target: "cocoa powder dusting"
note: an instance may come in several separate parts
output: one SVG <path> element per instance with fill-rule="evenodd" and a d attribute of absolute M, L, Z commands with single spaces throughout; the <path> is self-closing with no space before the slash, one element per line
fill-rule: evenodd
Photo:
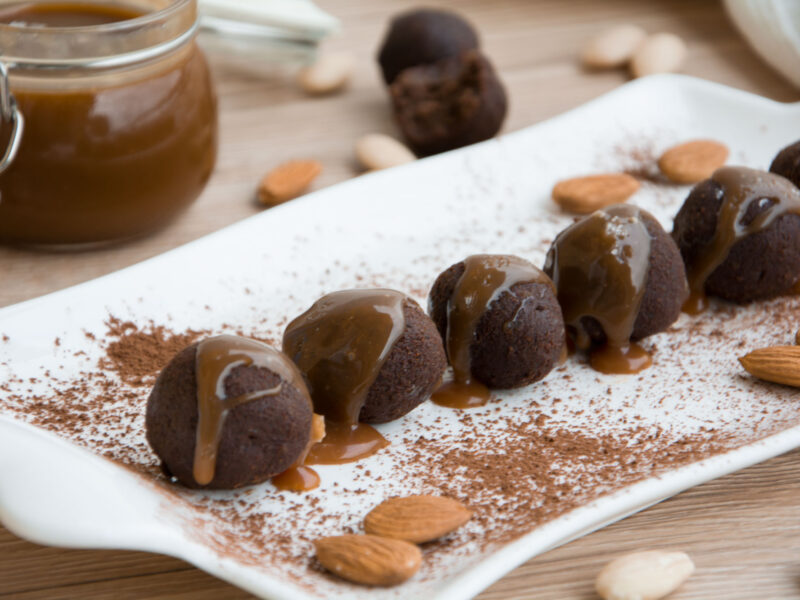
<path fill-rule="evenodd" d="M 201 336 L 202 332 L 191 330 L 181 333 L 173 333 L 162 325 L 149 324 L 140 330 L 135 323 L 111 316 L 106 322 L 108 328 L 107 337 L 110 341 L 105 348 L 106 355 L 100 361 L 101 368 L 112 370 L 126 383 L 133 386 L 152 385 L 156 376 L 175 354 Z"/>
<path fill-rule="evenodd" d="M 502 454 L 479 438 L 460 448 L 442 448 L 438 442 L 422 438 L 414 443 L 415 459 L 436 455 L 437 460 L 418 473 L 426 483 L 444 495 L 462 500 L 475 511 L 475 518 L 481 527 L 473 540 L 483 545 L 496 545 L 512 541 L 545 523 L 600 496 L 677 466 L 700 460 L 726 448 L 725 436 L 714 434 L 662 439 L 664 432 L 659 429 L 632 428 L 623 439 L 614 435 L 588 435 L 556 425 L 551 427 L 538 420 L 526 424 L 505 423 L 508 434 L 503 440 Z"/>
<path fill-rule="evenodd" d="M 363 463 L 356 463 L 344 478 L 336 477 L 337 468 L 321 467 L 322 487 L 304 495 L 276 491 L 269 483 L 230 492 L 210 493 L 185 489 L 165 478 L 144 437 L 144 410 L 153 380 L 175 352 L 203 336 L 220 331 L 190 330 L 176 331 L 166 325 L 108 317 L 105 334 L 88 336 L 77 351 L 63 336 L 53 342 L 54 352 L 81 367 L 64 376 L 54 367 L 37 377 L 10 376 L 1 386 L 0 411 L 44 428 L 129 468 L 164 495 L 166 518 L 219 554 L 266 573 L 278 574 L 310 592 L 325 595 L 327 590 L 348 590 L 350 585 L 331 577 L 314 561 L 312 541 L 321 536 L 360 531 L 366 509 L 389 497 L 423 493 L 441 494 L 461 500 L 474 511 L 474 519 L 445 539 L 424 546 L 425 562 L 413 585 L 434 586 L 442 577 L 462 570 L 494 550 L 571 511 L 632 484 L 765 437 L 800 422 L 790 391 L 756 382 L 742 374 L 734 359 L 742 347 L 750 344 L 731 332 L 749 332 L 764 345 L 784 343 L 795 329 L 800 298 L 782 298 L 748 310 L 717 303 L 703 319 L 679 321 L 670 331 L 647 342 L 659 368 L 693 374 L 687 382 L 665 379 L 658 368 L 624 379 L 600 378 L 577 355 L 536 385 L 497 397 L 480 410 L 452 411 L 426 404 L 405 417 L 389 437 L 392 445 Z M 722 389 L 712 418 L 694 406 L 706 400 L 703 385 Z M 251 330 L 230 325 L 222 329 L 270 341 L 278 338 L 279 330 Z M 423 289 L 421 282 L 409 280 L 405 289 Z M 332 495 L 339 503 L 334 511 L 324 500 Z M 703 339 L 703 354 L 695 352 L 696 339 Z M 379 278 L 368 285 L 386 285 Z"/>
<path fill-rule="evenodd" d="M 178 350 L 208 334 L 235 333 L 279 345 L 286 324 L 325 292 L 356 287 L 385 287 L 408 293 L 424 305 L 431 281 L 449 264 L 475 252 L 512 253 L 542 265 L 550 243 L 571 219 L 551 209 L 550 182 L 532 168 L 587 170 L 575 160 L 573 148 L 515 146 L 521 138 L 511 136 L 496 143 L 503 160 L 464 153 L 458 176 L 437 194 L 437 211 L 452 216 L 445 227 L 434 219 L 417 219 L 402 232 L 389 226 L 358 231 L 360 251 L 341 241 L 350 230 L 337 223 L 307 221 L 273 249 L 263 229 L 226 248 L 223 266 L 210 265 L 203 278 L 178 275 L 180 289 L 145 288 L 131 306 L 111 295 L 99 294 L 115 314 L 99 326 L 102 308 L 92 317 L 63 313 L 81 323 L 53 332 L 54 340 L 27 340 L 19 330 L 0 331 L 0 414 L 37 426 L 119 464 L 161 495 L 160 523 L 253 570 L 252 582 L 261 574 L 291 582 L 318 597 L 421 598 L 433 596 L 445 579 L 463 573 L 500 546 L 639 481 L 667 475 L 676 468 L 753 443 L 800 424 L 796 390 L 756 381 L 741 370 L 736 358 L 757 347 L 794 343 L 800 295 L 738 307 L 712 301 L 712 308 L 699 319 L 682 318 L 666 332 L 643 341 L 655 366 L 635 377 L 599 377 L 579 353 L 534 386 L 497 394 L 484 408 L 456 412 L 426 402 L 399 421 L 378 428 L 392 445 L 358 464 L 319 467 L 321 487 L 304 494 L 277 491 L 269 482 L 239 490 L 212 492 L 189 490 L 167 479 L 145 438 L 144 417 L 147 399 L 158 372 Z M 423 547 L 423 567 L 413 579 L 395 590 L 362 589 L 330 576 L 314 559 L 312 541 L 321 536 L 361 532 L 365 513 L 386 498 L 420 493 L 441 494 L 460 500 L 474 511 L 474 518 L 452 535 Z M 659 154 L 681 132 L 678 123 L 661 132 L 647 123 L 613 141 L 602 139 L 590 164 L 594 172 L 628 172 L 644 182 L 634 201 L 667 225 L 685 197 L 685 189 L 665 181 L 656 167 Z M 421 205 L 413 195 L 387 190 L 389 201 L 398 200 L 412 218 Z M 167 314 L 184 310 L 185 327 L 170 326 Z M 160 323 L 133 316 L 159 314 Z M 142 302 L 150 294 L 158 294 L 158 304 Z M 748 164 L 748 155 L 739 153 L 737 162 Z M 226 298 L 226 306 L 214 305 L 214 298 Z M 90 321 L 92 332 L 78 328 Z M 173 254 L 173 266 L 185 264 Z"/>
<path fill-rule="evenodd" d="M 616 146 L 613 150 L 614 156 L 619 163 L 623 172 L 632 176 L 641 181 L 662 184 L 666 184 L 670 182 L 661 174 L 657 164 L 658 156 L 653 142 L 649 140 L 640 140 L 636 143 L 627 143 Z"/>

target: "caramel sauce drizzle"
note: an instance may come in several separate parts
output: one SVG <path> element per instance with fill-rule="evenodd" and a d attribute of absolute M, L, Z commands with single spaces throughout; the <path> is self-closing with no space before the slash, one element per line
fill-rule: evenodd
<path fill-rule="evenodd" d="M 467 408 L 485 405 L 490 396 L 488 388 L 478 381 L 473 380 L 471 369 L 471 347 L 479 321 L 495 300 L 518 283 L 543 283 L 553 287 L 553 283 L 547 275 L 526 260 L 510 255 L 492 255 L 482 254 L 468 257 L 463 261 L 465 268 L 448 300 L 445 344 L 448 357 L 454 373 L 454 380 L 443 385 L 433 394 L 432 399 L 435 403 L 453 408 Z M 504 326 L 513 327 L 513 321 Z"/>
<path fill-rule="evenodd" d="M 651 238 L 641 218 L 640 209 L 631 205 L 617 205 L 596 212 L 575 223 L 559 234 L 547 256 L 546 269 L 552 273 L 565 322 L 574 330 L 576 348 L 588 351 L 592 342 L 582 323 L 583 317 L 592 317 L 600 323 L 606 335 L 606 345 L 592 350 L 590 358 L 591 367 L 605 373 L 634 373 L 650 366 L 651 360 L 646 351 L 630 340 L 646 286 L 651 245 Z"/>
<path fill-rule="evenodd" d="M 309 465 L 332 465 L 353 462 L 369 456 L 390 444 L 382 435 L 369 425 L 361 423 L 355 425 L 325 421 L 321 415 L 315 414 L 311 437 L 307 448 L 295 464 L 286 471 L 272 478 L 272 482 L 278 489 L 298 492 L 312 490 L 320 485 L 319 475 Z"/>
<path fill-rule="evenodd" d="M 346 290 L 329 294 L 320 299 L 307 311 L 289 324 L 283 337 L 283 350 L 294 360 L 307 381 L 316 412 L 326 416 L 325 438 L 312 447 L 306 460 L 306 464 L 338 464 L 355 461 L 375 453 L 390 444 L 379 432 L 369 425 L 358 422 L 359 415 L 369 392 L 395 343 L 406 329 L 403 308 L 406 296 L 400 292 L 384 289 L 371 290 Z"/>
<path fill-rule="evenodd" d="M 403 307 L 406 296 L 399 292 L 381 289 L 377 290 L 350 290 L 335 292 L 322 297 L 307 311 L 289 324 L 283 338 L 283 350 L 296 364 L 306 379 L 316 412 L 323 415 L 331 422 L 356 424 L 367 395 L 394 344 L 406 328 Z"/>
<path fill-rule="evenodd" d="M 318 443 L 312 446 L 305 462 L 311 465 L 327 465 L 354 462 L 368 456 L 389 445 L 388 441 L 374 428 L 364 423 L 351 424 L 328 421 L 325 427 L 325 437 Z"/>
<path fill-rule="evenodd" d="M 705 293 L 705 284 L 714 271 L 726 260 L 732 247 L 742 238 L 765 229 L 776 219 L 787 212 L 800 213 L 800 191 L 788 180 L 772 173 L 743 167 L 722 167 L 713 173 L 711 179 L 721 187 L 723 195 L 714 236 L 688 270 L 687 276 L 690 289 L 690 296 L 683 308 L 684 312 L 695 315 L 709 306 Z M 766 207 L 752 221 L 745 223 L 744 218 L 753 201 Z"/>
<path fill-rule="evenodd" d="M 473 380 L 465 383 L 454 380 L 444 383 L 432 393 L 431 399 L 435 404 L 449 408 L 460 409 L 464 409 L 480 407 L 487 404 L 491 396 L 489 389 L 479 381 Z"/>
<path fill-rule="evenodd" d="M 590 350 L 590 365 L 596 371 L 607 374 L 631 374 L 640 372 L 652 365 L 652 356 L 642 347 L 636 343 L 631 342 L 621 347 L 608 344 Z"/>
<path fill-rule="evenodd" d="M 216 468 L 217 454 L 227 413 L 236 407 L 262 398 L 279 394 L 285 382 L 305 391 L 306 387 L 300 373 L 281 353 L 258 341 L 231 335 L 222 335 L 204 339 L 196 346 L 196 370 L 198 417 L 193 472 L 194 480 L 201 485 L 206 485 L 213 480 Z M 226 395 L 225 380 L 232 370 L 239 366 L 263 367 L 277 374 L 283 381 L 270 389 L 259 390 L 231 398 Z"/>
<path fill-rule="evenodd" d="M 280 490 L 299 492 L 314 489 L 320 485 L 320 478 L 316 471 L 305 464 L 311 449 L 326 436 L 326 426 L 322 415 L 314 414 L 312 418 L 312 425 L 308 443 L 302 453 L 290 468 L 272 478 L 273 485 Z"/>
<path fill-rule="evenodd" d="M 300 492 L 309 491 L 318 487 L 321 481 L 317 472 L 313 469 L 304 465 L 297 465 L 272 478 L 273 485 L 278 489 L 284 491 Z"/>

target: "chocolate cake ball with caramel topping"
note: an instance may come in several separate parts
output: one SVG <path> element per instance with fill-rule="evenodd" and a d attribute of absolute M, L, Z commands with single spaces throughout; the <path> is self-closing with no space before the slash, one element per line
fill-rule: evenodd
<path fill-rule="evenodd" d="M 545 377 L 559 361 L 565 349 L 564 324 L 552 281 L 534 265 L 519 257 L 503 255 L 474 255 L 454 264 L 438 276 L 429 295 L 429 312 L 444 341 L 450 362 L 453 366 L 456 381 L 467 382 L 473 377 L 488 387 L 498 389 L 518 387 L 532 383 Z"/>
<path fill-rule="evenodd" d="M 472 26 L 460 16 L 450 11 L 426 8 L 421 8 L 402 13 L 393 18 L 379 51 L 378 60 L 386 84 L 392 83 L 400 72 L 407 68 L 423 64 L 428 64 L 457 55 L 465 51 L 478 48 L 479 42 L 477 34 Z"/>
<path fill-rule="evenodd" d="M 776 156 L 771 164 L 769 171 L 775 174 L 780 175 L 788 179 L 796 186 L 800 187 L 800 140 L 781 150 Z"/>
<path fill-rule="evenodd" d="M 650 356 L 633 342 L 664 330 L 677 319 L 688 292 L 682 260 L 675 243 L 651 214 L 637 207 L 625 204 L 608 207 L 578 220 L 559 234 L 549 250 L 544 270 L 553 279 L 566 324 L 577 348 L 591 351 L 591 364 L 597 370 L 613 373 L 635 372 L 650 365 Z"/>
<path fill-rule="evenodd" d="M 309 387 L 315 410 L 332 422 L 353 425 L 357 423 L 385 423 L 405 415 L 427 399 L 438 384 L 446 367 L 445 355 L 436 328 L 428 317 L 412 299 L 397 291 L 382 289 L 337 291 L 323 297 L 288 325 L 283 337 L 283 350 L 296 363 Z"/>
<path fill-rule="evenodd" d="M 777 174 L 741 167 L 725 167 L 716 171 L 711 178 L 697 184 L 686 199 L 675 219 L 673 235 L 685 263 L 693 300 L 686 312 L 698 312 L 705 306 L 705 295 L 716 296 L 737 303 L 769 298 L 789 292 L 800 279 L 800 190 L 787 179 Z M 786 166 L 783 160 L 775 159 L 779 166 Z"/>
<path fill-rule="evenodd" d="M 312 432 L 312 404 L 301 374 L 285 355 L 257 341 L 235 336 L 224 335 L 205 339 L 189 346 L 177 354 L 160 373 L 148 399 L 145 420 L 147 441 L 162 461 L 165 472 L 192 488 L 229 489 L 259 483 L 281 473 L 296 463 L 307 450 Z"/>

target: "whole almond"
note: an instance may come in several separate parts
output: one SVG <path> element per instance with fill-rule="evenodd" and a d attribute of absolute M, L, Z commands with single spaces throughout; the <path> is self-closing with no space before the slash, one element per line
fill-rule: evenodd
<path fill-rule="evenodd" d="M 319 162 L 312 160 L 294 160 L 282 164 L 270 171 L 262 180 L 258 189 L 258 197 L 261 203 L 268 206 L 274 206 L 296 197 L 303 193 L 313 181 L 322 172 L 322 167 Z"/>
<path fill-rule="evenodd" d="M 563 210 L 579 214 L 587 214 L 608 206 L 624 202 L 639 189 L 640 183 L 633 177 L 626 174 L 606 174 L 581 177 L 564 180 L 556 184 L 551 192 L 554 200 Z"/>
<path fill-rule="evenodd" d="M 643 551 L 625 555 L 610 562 L 598 574 L 595 584 L 596 591 L 605 600 L 657 600 L 671 593 L 683 584 L 694 571 L 694 565 L 689 556 L 683 552 Z"/>
<path fill-rule="evenodd" d="M 358 162 L 367 170 L 379 170 L 415 161 L 416 157 L 412 151 L 403 144 L 392 137 L 382 134 L 367 134 L 358 139 L 355 145 L 355 151 Z"/>
<path fill-rule="evenodd" d="M 800 345 L 800 330 L 799 328 L 795 335 L 795 344 Z"/>
<path fill-rule="evenodd" d="M 679 70 L 686 58 L 688 52 L 684 41 L 679 37 L 670 33 L 657 33 L 646 38 L 635 51 L 631 59 L 630 66 L 632 75 L 637 78 L 652 74 L 672 72 Z"/>
<path fill-rule="evenodd" d="M 465 524 L 472 517 L 472 512 L 456 500 L 439 496 L 419 495 L 400 498 L 392 498 L 381 503 L 366 515 L 364 523 L 365 531 L 370 534 L 417 543 L 424 543 L 443 537 Z"/>
<path fill-rule="evenodd" d="M 620 67 L 626 64 L 631 58 L 635 51 L 647 36 L 646 32 L 640 27 L 628 24 L 608 28 L 588 41 L 582 52 L 582 61 L 585 66 L 596 69 Z"/>
<path fill-rule="evenodd" d="M 710 177 L 716 170 L 724 165 L 729 155 L 729 150 L 724 144 L 711 140 L 695 140 L 680 144 L 669 149 L 659 158 L 658 165 L 662 173 L 671 180 L 677 183 L 696 183 Z"/>
<path fill-rule="evenodd" d="M 337 576 L 359 584 L 379 586 L 391 586 L 404 582 L 415 574 L 421 565 L 422 556 L 418 547 L 405 541 L 369 535 L 344 535 L 322 538 L 314 542 L 317 558 L 322 565 Z"/>
<path fill-rule="evenodd" d="M 298 76 L 298 81 L 303 90 L 312 95 L 330 94 L 342 90 L 348 83 L 352 74 L 354 63 L 352 55 L 339 53 L 335 54 L 322 54 L 315 63 L 301 70 Z"/>
<path fill-rule="evenodd" d="M 758 378 L 767 381 L 796 387 L 800 387 L 800 346 L 774 346 L 753 351 L 739 359 L 740 363 L 749 373 Z"/>

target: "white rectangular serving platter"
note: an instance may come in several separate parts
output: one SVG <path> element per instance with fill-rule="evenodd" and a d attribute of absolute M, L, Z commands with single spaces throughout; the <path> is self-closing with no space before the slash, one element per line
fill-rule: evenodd
<path fill-rule="evenodd" d="M 322 294 L 341 288 L 379 286 L 403 290 L 421 301 L 438 272 L 467 255 L 480 252 L 520 254 L 541 265 L 550 239 L 572 219 L 554 208 L 548 196 L 555 180 L 582 174 L 617 170 L 628 165 L 622 149 L 646 144 L 658 151 L 683 140 L 706 137 L 724 142 L 732 149 L 730 163 L 762 168 L 800 131 L 800 105 L 780 104 L 736 90 L 683 76 L 659 76 L 641 79 L 552 120 L 488 142 L 379 173 L 366 175 L 281 206 L 133 267 L 63 291 L 0 310 L 0 332 L 10 339 L 0 346 L 0 377 L 40 377 L 47 368 L 78 372 L 102 353 L 84 333 L 103 334 L 109 313 L 144 324 L 151 319 L 175 329 L 260 326 L 265 336 L 279 339 L 282 326 Z M 474 595 L 528 559 L 693 486 L 800 447 L 800 409 L 794 409 L 792 390 L 760 384 L 742 376 L 731 343 L 738 340 L 745 348 L 788 342 L 789 332 L 776 331 L 755 306 L 708 316 L 706 331 L 723 324 L 730 337 L 718 342 L 691 332 L 686 316 L 669 332 L 652 338 L 658 349 L 655 366 L 640 377 L 603 377 L 576 363 L 566 367 L 582 394 L 571 394 L 557 372 L 528 389 L 500 395 L 504 401 L 491 407 L 509 414 L 536 397 L 544 413 L 576 428 L 600 427 L 625 433 L 625 419 L 594 422 L 582 411 L 596 388 L 614 387 L 613 397 L 603 397 L 609 411 L 691 435 L 711 423 L 740 441 L 734 450 L 655 476 L 596 499 L 489 553 L 468 545 L 436 562 L 436 569 L 390 590 L 360 588 L 307 572 L 307 587 L 272 565 L 256 565 L 220 553 L 192 528 L 191 514 L 142 476 L 92 452 L 92 437 L 71 441 L 25 423 L 25 413 L 0 393 L 0 521 L 17 535 L 39 543 L 69 547 L 147 550 L 179 557 L 260 597 L 278 599 L 345 598 L 465 599 Z M 354 476 L 353 465 L 319 467 L 324 485 L 313 493 L 322 499 L 318 510 L 345 511 L 342 526 L 357 527 L 360 517 L 386 496 L 418 491 L 410 481 L 377 482 L 364 494 L 346 500 L 330 489 L 334 480 L 346 487 Z M 422 424 L 441 423 L 442 435 L 470 434 L 450 411 L 427 403 L 400 421 L 379 428 L 394 443 L 387 453 L 368 459 L 374 473 L 392 473 L 392 452 L 403 452 L 401 436 Z M 689 188 L 644 186 L 634 201 L 654 213 L 667 229 Z M 276 493 L 269 483 L 254 488 L 259 510 L 269 513 Z M 226 493 L 191 493 L 182 498 L 198 505 L 224 498 Z M 153 456 L 120 453 L 124 462 L 154 463 Z M 669 346 L 687 343 L 680 360 L 670 355 Z M 121 441 L 142 442 L 141 427 Z M 768 416 L 757 423 L 747 420 L 763 408 Z M 547 398 L 562 397 L 557 410 Z M 337 534 L 328 526 L 316 533 Z"/>

